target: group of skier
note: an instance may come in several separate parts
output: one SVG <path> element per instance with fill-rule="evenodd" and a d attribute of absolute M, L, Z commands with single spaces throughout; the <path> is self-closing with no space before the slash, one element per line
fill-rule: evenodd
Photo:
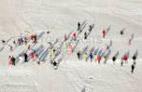
<path fill-rule="evenodd" d="M 31 50 L 29 49 L 32 49 L 30 45 L 28 45 L 26 44 L 30 41 L 33 41 L 31 42 L 35 44 L 36 42 L 37 44 L 37 35 L 33 34 L 35 35 L 25 36 L 18 37 L 17 39 L 14 39 L 12 43 L 14 45 L 9 45 L 11 44 L 7 45 L 10 47 L 10 51 L 13 51 L 15 46 L 15 48 L 22 45 L 28 46 L 27 51 L 27 52 L 23 53 L 22 53 L 16 57 L 12 56 L 9 56 L 9 65 L 15 65 L 17 60 L 18 63 L 18 61 L 21 62 L 28 62 L 28 60 L 30 57 L 33 58 L 35 57 L 35 53 L 37 52 L 32 51 L 29 56 L 28 53 L 26 53 Z"/>
<path fill-rule="evenodd" d="M 110 59 L 111 58 L 114 64 L 115 64 L 115 63 L 118 58 L 120 54 L 120 51 L 118 51 L 111 57 L 110 57 L 112 44 L 112 40 L 111 39 L 109 45 L 106 46 L 106 50 L 97 48 L 98 49 L 94 48 L 93 48 L 90 50 L 89 51 L 87 46 L 81 50 L 76 52 L 77 58 L 80 60 L 88 61 L 89 59 L 92 63 L 92 61 L 97 61 L 99 63 L 103 60 L 105 64 L 107 61 L 109 57 Z M 130 55 L 129 56 L 130 52 L 129 51 L 127 52 L 123 55 L 122 55 L 120 63 L 121 65 L 122 66 L 127 63 L 128 63 L 128 61 L 130 58 L 129 59 Z M 131 66 L 131 73 L 133 73 L 135 69 L 136 65 L 136 60 L 138 55 L 138 51 L 136 51 L 132 57 L 131 60 L 132 58 L 133 62 Z M 105 40 L 106 36 L 110 30 L 110 25 L 107 29 L 103 29 L 102 32 L 102 38 L 104 38 Z M 132 40 L 134 39 L 134 35 L 133 33 L 128 41 L 129 46 L 130 45 L 132 44 Z M 120 34 L 121 36 L 125 34 L 124 33 L 126 29 L 125 28 L 121 30 L 120 29 Z M 88 36 L 88 34 L 86 31 L 84 34 L 84 39 L 86 40 Z M 90 30 L 92 30 L 92 29 L 94 25 L 92 27 L 90 24 L 89 29 L 90 29 L 88 32 L 92 32 Z M 79 26 L 78 29 L 80 26 L 79 24 Z"/>
<path fill-rule="evenodd" d="M 120 53 L 118 50 L 111 58 L 110 55 L 112 51 L 111 49 L 112 45 L 112 40 L 110 40 L 109 46 L 108 44 L 105 48 L 94 48 L 94 47 L 90 49 L 89 49 L 87 45 L 82 51 L 79 51 L 76 53 L 79 60 L 83 60 L 84 59 L 85 61 L 89 61 L 90 60 L 91 62 L 95 61 L 99 63 L 103 60 L 104 63 L 108 63 L 107 62 L 110 57 L 115 65 L 116 60 L 117 60 Z M 69 52 L 71 52 L 72 55 L 75 45 L 74 46 L 72 45 L 71 44 L 72 41 L 76 41 L 77 42 L 78 35 L 83 31 L 83 27 L 85 27 L 85 22 L 84 25 L 79 22 L 77 24 L 77 31 L 75 31 L 71 33 L 68 35 L 65 34 L 64 37 L 64 42 L 68 41 L 69 40 L 69 43 L 67 46 L 69 46 L 65 49 L 69 49 Z M 24 62 L 28 62 L 30 58 L 31 59 L 34 61 L 39 58 L 38 57 L 38 55 L 36 51 L 32 50 L 31 46 L 29 45 L 27 53 L 23 53 L 20 55 L 19 56 L 18 60 L 22 62 L 22 61 Z M 29 40 L 29 39 L 25 37 L 23 38 L 18 38 L 16 42 L 14 39 L 13 44 L 14 44 L 19 46 L 23 44 L 23 43 L 27 44 Z M 133 61 L 133 64 L 131 66 L 131 73 L 133 73 L 136 65 L 136 60 L 138 55 L 138 51 L 136 51 L 132 57 Z M 84 40 L 88 40 L 87 39 L 91 33 L 94 27 L 94 24 L 90 24 L 92 25 L 89 25 L 89 29 L 85 32 L 84 33 Z M 121 66 L 123 66 L 125 62 L 126 63 L 127 63 L 129 58 L 129 52 L 125 53 L 121 58 L 121 63 L 120 61 Z M 110 25 L 107 29 L 103 29 L 102 32 L 102 38 L 105 39 L 106 37 L 106 36 L 110 30 Z M 14 65 L 15 65 L 16 59 L 18 59 L 12 56 L 9 56 L 9 64 Z M 34 41 L 33 42 L 33 43 L 37 43 L 37 34 L 36 36 L 35 34 L 30 36 L 30 40 Z M 129 40 L 129 45 L 131 45 L 131 43 L 134 38 L 134 34 L 132 34 L 130 39 Z M 57 66 L 57 62 L 53 59 L 54 57 L 51 60 L 53 65 L 56 66 Z M 120 35 L 124 35 L 125 28 L 120 31 Z M 38 60 L 38 64 L 40 64 L 40 61 Z M 54 54 L 56 51 L 53 50 Z M 71 37 L 70 41 L 69 39 L 70 37 Z M 46 33 L 49 34 L 49 32 Z M 11 49 L 12 51 L 12 46 Z"/>
<path fill-rule="evenodd" d="M 98 49 L 94 49 L 94 51 L 93 52 L 89 51 L 85 51 L 85 53 L 82 49 L 82 51 L 78 51 L 76 54 L 78 59 L 82 61 L 86 61 L 87 63 L 87 61 L 94 62 L 94 61 L 99 63 L 100 65 L 100 62 L 104 62 L 104 64 L 106 64 L 109 58 L 110 59 L 111 59 L 114 65 L 117 60 L 119 61 L 118 57 L 119 57 L 120 54 L 119 53 L 121 52 L 117 51 L 112 57 L 110 56 L 111 50 L 110 49 L 105 51 L 104 52 L 101 48 L 100 50 Z M 138 51 L 136 51 L 130 59 L 129 54 L 129 52 L 125 53 L 121 58 L 120 61 L 121 59 L 120 63 L 122 67 L 123 65 L 128 63 L 128 60 L 133 60 L 133 62 L 131 66 L 131 71 L 133 74 L 136 64 L 136 60 L 138 56 Z"/>

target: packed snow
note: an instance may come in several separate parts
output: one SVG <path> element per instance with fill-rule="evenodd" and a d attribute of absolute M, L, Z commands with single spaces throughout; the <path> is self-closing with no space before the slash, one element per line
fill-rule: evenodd
<path fill-rule="evenodd" d="M 141 50 L 142 42 L 142 0 L 10 0 L 0 0 L 0 43 L 0 92 L 142 92 L 142 87 L 141 89 L 142 81 L 142 64 L 141 60 L 142 54 Z M 86 61 L 82 55 L 82 59 L 78 59 L 77 52 L 82 51 L 88 45 L 88 50 L 83 54 L 88 53 L 93 48 L 101 50 L 106 54 L 111 49 L 111 53 L 105 65 L 104 63 L 104 58 L 98 63 L 95 56 L 91 62 L 90 58 Z M 27 44 L 14 45 L 12 42 L 22 37 L 28 37 L 34 34 L 37 36 L 37 43 L 33 43 L 31 39 L 27 41 Z M 77 22 L 84 23 L 84 28 L 81 33 L 78 34 L 76 40 L 73 40 L 71 36 L 64 42 L 65 33 L 68 36 L 72 32 L 78 33 L 77 28 Z M 21 55 L 26 52 L 29 56 L 31 50 L 35 50 L 38 57 L 36 60 L 32 59 L 25 63 Z M 138 58 L 136 59 L 136 63 L 134 73 L 131 73 L 131 66 L 133 62 L 132 56 L 134 55 L 135 51 L 138 51 Z M 121 66 L 121 57 L 129 51 L 129 57 L 128 62 Z M 16 66 L 9 65 L 9 56 L 14 56 L 16 59 Z M 89 25 L 95 24 L 86 40 L 84 38 L 84 33 L 89 31 Z M 58 63 L 57 67 L 54 67 L 51 63 L 50 59 L 55 59 Z M 72 54 L 70 51 L 71 47 L 67 48 L 70 43 L 74 46 L 77 45 Z M 117 53 L 115 52 L 119 51 L 118 57 L 114 64 L 112 57 Z M 54 48 L 57 49 L 57 57 L 52 56 L 52 51 Z M 104 38 L 102 37 L 102 33 L 103 29 L 108 31 Z M 105 50 L 106 46 L 108 46 L 112 41 L 112 46 L 110 46 L 109 50 Z M 119 32 L 124 29 L 124 33 L 122 36 Z M 131 42 L 129 41 L 133 38 Z M 55 43 L 54 47 L 52 45 Z M 29 50 L 29 45 L 31 49 Z M 36 61 L 40 61 L 40 63 Z"/>

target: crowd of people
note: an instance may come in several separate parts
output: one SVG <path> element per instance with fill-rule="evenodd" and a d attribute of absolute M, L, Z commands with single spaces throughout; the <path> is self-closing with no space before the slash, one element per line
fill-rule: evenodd
<path fill-rule="evenodd" d="M 111 59 L 114 65 L 116 61 L 119 60 L 120 60 L 120 64 L 122 67 L 125 63 L 126 65 L 130 59 L 131 60 L 133 61 L 131 65 L 131 73 L 133 73 L 135 69 L 136 65 L 136 60 L 138 56 L 138 51 L 136 50 L 134 54 L 133 54 L 131 58 L 130 57 L 130 51 L 129 51 L 125 53 L 123 54 L 125 55 L 120 56 L 120 55 L 120 51 L 117 51 L 114 55 L 113 54 L 111 58 L 111 56 L 112 48 L 111 50 L 112 45 L 112 41 L 111 39 L 109 45 L 105 46 L 107 47 L 103 49 L 101 48 L 96 48 L 94 47 L 90 49 L 89 50 L 88 46 L 84 47 L 82 50 L 77 51 L 77 53 L 76 54 L 78 59 L 81 60 L 93 62 L 94 61 L 99 63 L 100 65 L 100 62 L 104 62 L 104 64 L 106 64 L 109 58 L 110 61 Z M 102 32 L 102 39 L 105 39 L 110 30 L 110 25 L 107 29 L 103 29 Z M 128 45 L 131 45 L 134 38 L 134 34 L 132 34 L 129 39 L 128 41 Z M 126 29 L 125 28 L 121 30 L 120 31 L 120 36 L 126 35 L 124 34 Z M 84 32 L 84 38 L 86 41 L 87 37 L 87 32 Z M 118 58 L 120 57 L 120 59 Z"/>
<path fill-rule="evenodd" d="M 106 64 L 108 60 L 112 60 L 112 61 L 115 65 L 115 62 L 119 59 L 120 55 L 120 51 L 117 51 L 114 55 L 110 55 L 112 54 L 112 48 L 111 50 L 112 45 L 112 41 L 111 39 L 109 45 L 105 46 L 105 48 L 97 48 L 95 47 L 89 48 L 89 46 L 84 47 L 83 49 L 76 52 L 77 57 L 79 60 L 83 60 L 87 62 L 88 61 L 92 62 L 94 61 L 99 63 L 99 65 L 102 61 L 105 65 Z M 88 26 L 88 30 L 84 32 L 83 31 L 87 24 L 88 23 L 83 22 L 83 23 L 78 22 L 77 25 L 77 31 L 73 31 L 67 35 L 65 33 L 64 38 L 62 45 L 64 44 L 65 42 L 66 48 L 64 48 L 68 50 L 66 54 L 68 54 L 68 51 L 71 56 L 78 44 L 77 41 L 79 42 L 79 40 L 78 38 L 81 33 L 83 34 L 83 38 L 81 39 L 87 40 L 92 31 L 95 26 L 96 25 L 92 24 Z M 9 57 L 9 65 L 16 65 L 16 62 L 27 62 L 31 60 L 33 61 L 37 61 L 37 64 L 41 64 L 40 63 L 39 55 L 36 50 L 33 50 L 31 45 L 28 45 L 28 46 L 27 50 L 23 53 L 21 53 L 18 57 L 10 56 Z M 19 38 L 13 41 L 13 43 L 15 46 L 15 47 L 23 45 L 27 45 L 28 43 L 32 41 L 32 44 L 34 44 L 38 43 L 38 38 L 37 34 L 31 34 L 33 35 L 23 37 L 19 37 Z M 58 53 L 60 53 L 51 41 L 50 47 L 52 47 L 52 48 L 49 53 L 49 56 L 52 62 L 53 66 L 57 66 L 59 62 L 55 61 L 55 59 L 58 55 Z M 128 62 L 130 58 L 130 53 L 129 51 L 125 53 L 121 57 L 120 65 L 122 66 Z M 138 51 L 136 51 L 132 57 L 133 62 L 131 66 L 131 73 L 133 73 L 135 69 L 136 65 L 136 60 L 138 56 Z M 110 26 L 107 28 L 102 30 L 101 40 L 102 39 L 106 39 L 108 34 L 110 30 Z M 128 44 L 131 45 L 134 38 L 134 34 L 132 34 L 129 39 Z M 125 35 L 125 29 L 121 29 L 123 30 L 120 30 L 120 36 Z M 13 51 L 13 48 L 10 44 L 10 51 Z M 51 34 L 50 33 L 49 31 L 45 33 L 47 33 L 47 34 Z M 62 46 L 61 45 L 60 50 L 62 49 Z M 2 42 L 5 43 L 4 39 Z M 74 43 L 75 42 L 77 43 Z M 110 57 L 111 56 L 113 57 Z"/>
<path fill-rule="evenodd" d="M 37 35 L 34 34 L 34 35 L 27 36 L 23 37 L 18 37 L 16 40 L 14 39 L 12 44 L 14 45 L 9 45 L 10 49 L 10 51 L 11 51 L 15 50 L 13 49 L 19 46 L 25 45 L 26 47 L 28 45 L 28 50 L 32 49 L 31 48 L 30 45 L 27 44 L 29 41 L 32 41 L 33 44 L 36 44 L 37 42 Z M 34 51 L 30 53 L 30 55 L 27 54 L 29 53 L 24 52 L 19 55 L 18 58 L 18 59 L 15 57 L 11 55 L 10 57 L 9 55 L 9 65 L 14 65 L 15 67 L 17 61 L 18 62 L 28 62 L 29 55 L 30 56 L 33 58 L 34 58 L 36 51 L 35 53 Z"/>

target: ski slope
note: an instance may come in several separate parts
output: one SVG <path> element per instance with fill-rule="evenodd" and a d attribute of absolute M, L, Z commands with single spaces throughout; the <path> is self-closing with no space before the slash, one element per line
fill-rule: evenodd
<path fill-rule="evenodd" d="M 142 64 L 141 60 L 142 54 L 141 50 L 142 42 L 142 30 L 142 1 L 140 0 L 76 0 L 11 0 L 13 1 L 5 0 L 1 0 L 0 7 L 0 40 L 5 40 L 9 43 L 6 45 L 2 45 L 0 42 L 0 92 L 142 92 L 141 84 L 142 86 L 142 73 L 141 68 Z M 125 52 L 130 51 L 130 56 L 132 56 L 136 49 L 139 53 L 135 73 L 131 74 L 130 72 L 132 60 L 130 59 L 128 64 L 127 64 L 122 67 L 120 65 L 120 61 L 121 60 L 117 60 L 115 66 L 111 60 L 108 60 L 107 64 L 98 64 L 95 62 L 91 62 L 79 61 L 76 56 L 76 52 L 69 56 L 65 51 L 65 46 L 63 46 L 61 57 L 62 56 L 64 57 L 59 66 L 57 70 L 48 62 L 49 55 L 45 57 L 48 61 L 42 63 L 38 65 L 34 62 L 23 63 L 19 63 L 14 67 L 8 67 L 8 56 L 11 55 L 18 56 L 18 54 L 26 50 L 27 46 L 19 46 L 12 52 L 9 51 L 9 46 L 7 45 L 12 43 L 12 40 L 23 34 L 37 33 L 38 34 L 41 32 L 51 31 L 51 34 L 49 35 L 44 34 L 39 40 L 37 45 L 33 47 L 35 49 L 42 44 L 44 47 L 44 52 L 48 46 L 47 42 L 54 42 L 57 37 L 61 41 L 65 35 L 72 31 L 76 31 L 78 21 L 83 22 L 81 21 L 87 20 L 87 25 L 83 31 L 88 31 L 88 25 L 95 23 L 95 26 L 92 32 L 86 41 L 83 40 L 83 33 L 80 34 L 79 38 L 81 41 L 75 50 L 75 52 L 79 51 L 79 50 L 89 44 L 89 48 L 94 47 L 104 48 L 112 39 L 113 42 L 111 58 L 119 49 L 120 53 L 119 58 L 120 59 Z M 109 27 L 107 26 L 112 26 L 105 40 L 101 38 L 101 33 L 102 29 Z M 128 40 L 134 32 L 135 36 L 131 46 L 128 46 Z M 119 35 L 120 29 L 127 28 L 123 37 Z M 42 58 L 42 54 L 39 50 L 39 53 Z M 54 46 L 58 47 L 59 43 Z"/>

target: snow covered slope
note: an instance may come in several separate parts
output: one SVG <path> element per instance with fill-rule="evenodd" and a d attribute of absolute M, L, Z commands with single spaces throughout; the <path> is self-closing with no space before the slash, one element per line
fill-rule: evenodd
<path fill-rule="evenodd" d="M 87 41 L 83 41 L 77 46 L 77 50 L 84 47 L 88 44 L 91 48 L 92 46 L 104 48 L 102 47 L 111 40 L 113 41 L 112 56 L 117 50 L 121 51 L 120 55 L 124 54 L 129 49 L 131 57 L 136 49 L 139 51 L 139 55 L 136 67 L 136 70 L 134 74 L 131 74 L 130 71 L 131 60 L 128 64 L 123 67 L 120 66 L 119 59 L 115 65 L 113 65 L 110 59 L 107 64 L 98 64 L 94 62 L 90 62 L 78 61 L 75 53 L 71 56 L 66 55 L 65 57 L 59 66 L 58 70 L 54 70 L 54 68 L 48 63 L 44 63 L 39 66 L 33 62 L 30 62 L 26 64 L 17 64 L 16 67 L 9 67 L 7 63 L 8 63 L 8 56 L 12 54 L 17 55 L 18 53 L 23 51 L 26 47 L 22 46 L 17 48 L 14 52 L 9 52 L 9 48 L 7 45 L 0 53 L 0 92 L 121 92 L 142 92 L 141 84 L 142 86 L 142 73 L 141 68 L 142 64 L 141 62 L 142 54 L 141 50 L 142 42 L 142 0 L 10 0 L 0 0 L 0 40 L 4 39 L 7 40 L 14 36 L 18 36 L 24 32 L 30 32 L 51 31 L 50 39 L 46 36 L 42 37 L 39 42 L 46 45 L 46 41 L 53 41 L 57 38 L 63 38 L 65 33 L 68 33 L 76 30 L 77 26 L 76 25 L 78 21 L 87 20 L 87 23 L 90 24 L 94 23 L 95 27 L 92 32 Z M 107 28 L 111 24 L 111 29 L 105 40 L 101 39 L 100 35 L 103 28 Z M 132 46 L 128 46 L 128 40 L 133 32 L 135 36 Z M 119 31 L 124 28 L 126 28 L 125 34 L 122 38 L 119 34 Z M 0 48 L 4 46 L 0 42 Z M 89 30 L 86 27 L 85 30 Z"/>

